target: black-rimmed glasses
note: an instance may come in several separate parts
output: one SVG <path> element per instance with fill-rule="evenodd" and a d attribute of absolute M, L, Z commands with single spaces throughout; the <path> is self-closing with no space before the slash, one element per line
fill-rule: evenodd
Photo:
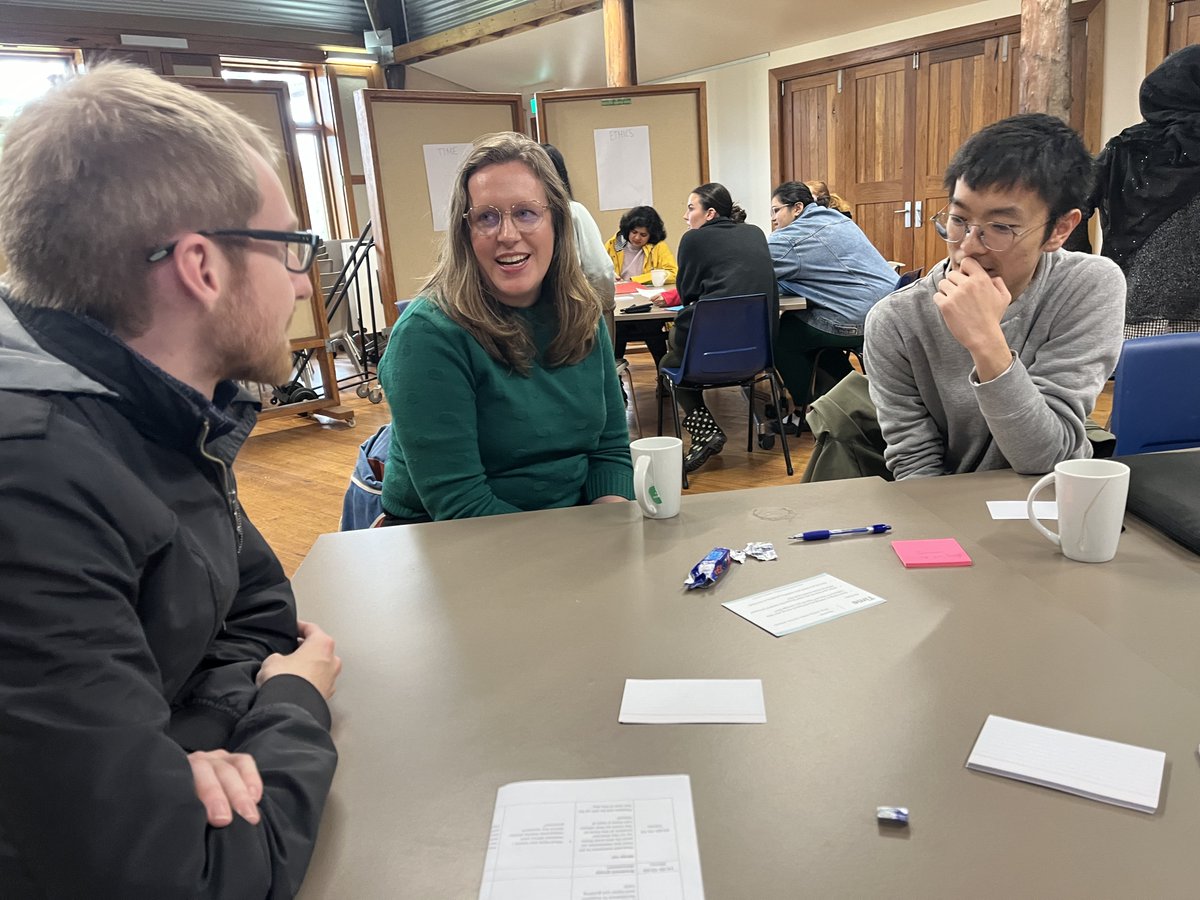
<path fill-rule="evenodd" d="M 202 236 L 212 238 L 246 238 L 284 244 L 285 252 L 283 261 L 287 270 L 300 274 L 306 273 L 311 267 L 316 254 L 323 242 L 320 236 L 310 231 L 294 232 L 254 229 L 221 229 L 194 232 Z M 146 262 L 153 263 L 163 260 L 171 255 L 177 245 L 177 241 L 152 249 L 146 257 Z"/>
<path fill-rule="evenodd" d="M 541 225 L 548 205 L 531 200 L 514 203 L 507 212 L 489 205 L 471 207 L 463 216 L 474 232 L 482 236 L 492 236 L 500 231 L 504 216 L 509 217 L 517 231 L 524 234 L 534 231 Z"/>
<path fill-rule="evenodd" d="M 1004 252 L 1010 249 L 1018 239 L 1035 230 L 1044 227 L 1050 220 L 1019 230 L 1011 225 L 1000 223 L 969 223 L 965 218 L 948 212 L 948 208 L 944 208 L 930 219 L 940 237 L 949 244 L 962 243 L 971 231 L 975 231 L 977 240 L 987 249 L 992 252 Z"/>

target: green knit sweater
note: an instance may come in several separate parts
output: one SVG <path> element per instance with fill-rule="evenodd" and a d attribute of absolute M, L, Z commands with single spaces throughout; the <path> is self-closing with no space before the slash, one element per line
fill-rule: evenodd
<path fill-rule="evenodd" d="M 529 376 L 518 375 L 488 355 L 477 341 L 429 300 L 412 302 L 394 327 L 378 372 L 392 412 L 393 431 L 383 488 L 383 506 L 390 514 L 402 518 L 455 519 L 586 504 L 606 494 L 632 498 L 632 469 L 625 412 L 606 326 L 600 322 L 593 352 L 577 364 L 555 368 L 543 367 L 542 354 L 556 333 L 556 316 L 549 302 L 541 300 L 531 308 L 512 311 L 532 333 L 538 352 Z"/>

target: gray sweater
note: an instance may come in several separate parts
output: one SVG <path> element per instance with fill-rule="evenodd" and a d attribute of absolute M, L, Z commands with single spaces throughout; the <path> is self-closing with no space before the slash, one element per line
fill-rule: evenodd
<path fill-rule="evenodd" d="M 1007 468 L 1026 474 L 1046 473 L 1059 461 L 1092 455 L 1084 425 L 1104 384 L 1115 368 L 1121 347 L 1126 283 L 1120 269 L 1107 258 L 1060 250 L 1043 255 L 1029 287 L 1007 308 L 1000 325 L 1015 358 L 1009 370 L 987 383 L 979 383 L 970 353 L 950 334 L 933 299 L 948 263 L 938 263 L 928 276 L 879 302 L 867 316 L 865 330 L 865 353 L 872 397 L 887 446 L 884 461 L 897 479 Z"/>

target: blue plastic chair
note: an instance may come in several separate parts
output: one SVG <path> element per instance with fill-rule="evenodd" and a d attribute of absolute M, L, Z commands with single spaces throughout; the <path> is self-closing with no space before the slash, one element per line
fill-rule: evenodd
<path fill-rule="evenodd" d="M 773 406 L 789 477 L 794 473 L 780 412 L 782 408 L 773 361 L 772 329 L 774 313 L 765 294 L 704 299 L 696 302 L 681 365 L 676 368 L 661 367 L 659 376 L 670 394 L 676 437 L 683 437 L 675 393 L 677 388 L 701 390 L 739 385 L 744 388 L 749 404 L 747 451 L 753 452 L 754 437 L 753 386 L 764 379 L 770 384 Z M 663 433 L 663 409 L 660 398 L 658 414 L 658 434 Z M 689 487 L 686 470 L 683 474 L 683 488 Z"/>
<path fill-rule="evenodd" d="M 1110 430 L 1116 434 L 1115 456 L 1197 447 L 1200 446 L 1200 381 L 1196 378 L 1200 364 L 1200 332 L 1168 334 L 1125 340 L 1116 370 Z"/>
<path fill-rule="evenodd" d="M 899 290 L 921 278 L 924 272 L 924 267 L 922 267 L 903 274 L 898 277 L 894 290 Z"/>

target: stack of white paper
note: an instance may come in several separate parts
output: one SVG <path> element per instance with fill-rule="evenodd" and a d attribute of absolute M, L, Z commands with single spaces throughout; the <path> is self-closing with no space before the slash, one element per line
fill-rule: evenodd
<path fill-rule="evenodd" d="M 1154 813 L 1158 806 L 1165 760 L 1163 752 L 1025 723 L 989 714 L 966 764 L 967 768 L 1007 777 L 1148 813 Z"/>
<path fill-rule="evenodd" d="M 682 775 L 559 781 L 517 782 L 498 791 L 479 900 L 574 900 L 585 897 L 617 897 L 629 900 L 704 900 L 689 777 Z"/>

